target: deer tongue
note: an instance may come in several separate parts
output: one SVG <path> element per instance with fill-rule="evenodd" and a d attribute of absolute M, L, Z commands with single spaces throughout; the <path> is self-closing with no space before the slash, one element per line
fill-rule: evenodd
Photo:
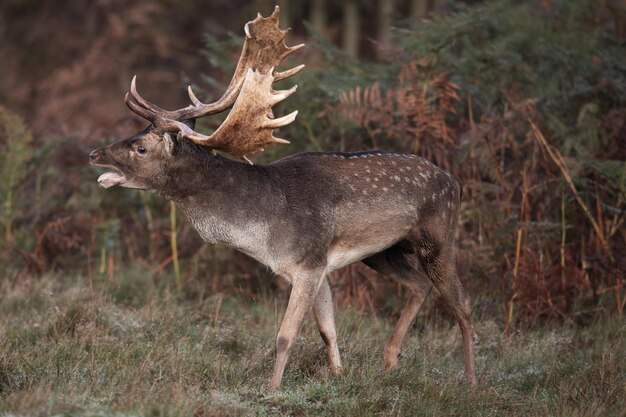
<path fill-rule="evenodd" d="M 119 173 L 113 172 L 107 172 L 101 175 L 100 175 L 97 181 L 102 187 L 107 188 L 123 183 L 125 181 L 125 177 Z"/>

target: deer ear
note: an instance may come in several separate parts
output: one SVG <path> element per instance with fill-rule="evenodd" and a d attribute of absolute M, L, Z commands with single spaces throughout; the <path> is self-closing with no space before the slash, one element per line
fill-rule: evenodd
<path fill-rule="evenodd" d="M 163 140 L 168 154 L 170 155 L 174 155 L 177 145 L 177 139 L 174 139 L 169 133 L 165 133 L 163 136 Z"/>

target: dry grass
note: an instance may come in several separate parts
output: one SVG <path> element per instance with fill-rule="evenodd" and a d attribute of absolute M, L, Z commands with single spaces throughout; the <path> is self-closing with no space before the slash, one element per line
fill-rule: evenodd
<path fill-rule="evenodd" d="M 592 416 L 623 415 L 626 374 L 626 327 L 623 319 L 598 322 L 587 327 L 550 327 L 504 336 L 500 325 L 490 320 L 477 323 L 477 365 L 480 387 L 472 390 L 463 384 L 459 331 L 448 322 L 425 322 L 422 318 L 407 341 L 398 371 L 386 372 L 382 366 L 382 347 L 392 328 L 390 323 L 350 309 L 339 311 L 337 320 L 345 370 L 339 378 L 330 375 L 321 341 L 312 320 L 306 324 L 292 355 L 281 391 L 269 396 L 263 391 L 273 367 L 273 340 L 285 305 L 270 298 L 254 301 L 215 296 L 208 298 L 172 296 L 167 285 L 154 281 L 143 271 L 127 271 L 121 283 L 55 276 L 12 283 L 6 278 L 0 293 L 0 409 L 7 415 L 252 415 L 457 415 Z"/>

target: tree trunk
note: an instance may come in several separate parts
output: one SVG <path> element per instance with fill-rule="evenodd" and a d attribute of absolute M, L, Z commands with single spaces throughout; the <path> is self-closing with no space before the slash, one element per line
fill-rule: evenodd
<path fill-rule="evenodd" d="M 354 58 L 358 58 L 359 46 L 359 11 L 357 2 L 353 0 L 349 0 L 344 3 L 343 45 L 343 48 L 347 56 Z"/>
<path fill-rule="evenodd" d="M 326 35 L 327 25 L 326 4 L 326 0 L 312 0 L 311 4 L 310 13 L 310 20 L 313 27 L 316 32 L 322 35 Z"/>
<path fill-rule="evenodd" d="M 441 12 L 445 6 L 446 2 L 446 0 L 434 0 L 432 12 L 435 14 L 437 14 L 441 13 Z"/>
<path fill-rule="evenodd" d="M 380 0 L 379 5 L 379 18 L 378 25 L 379 29 L 378 36 L 378 48 L 377 53 L 379 58 L 383 58 L 385 54 L 385 49 L 390 44 L 391 38 L 391 29 L 392 17 L 394 6 L 394 0 Z"/>
<path fill-rule="evenodd" d="M 420 20 L 426 17 L 428 10 L 428 0 L 411 0 L 410 16 L 412 21 Z"/>

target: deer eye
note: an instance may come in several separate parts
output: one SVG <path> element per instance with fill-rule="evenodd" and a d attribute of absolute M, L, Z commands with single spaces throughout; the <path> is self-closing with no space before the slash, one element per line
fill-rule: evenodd
<path fill-rule="evenodd" d="M 146 153 L 146 149 L 142 146 L 139 146 L 137 149 L 137 153 L 142 154 L 142 155 Z"/>

